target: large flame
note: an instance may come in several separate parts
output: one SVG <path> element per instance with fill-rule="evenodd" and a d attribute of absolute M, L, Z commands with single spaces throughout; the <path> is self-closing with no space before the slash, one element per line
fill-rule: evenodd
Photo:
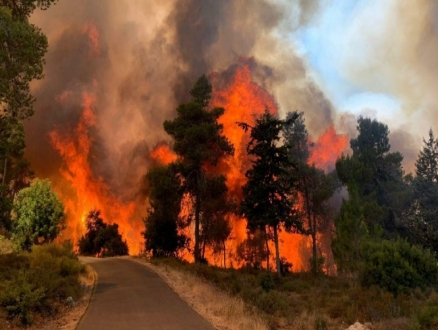
<path fill-rule="evenodd" d="M 318 168 L 328 171 L 333 169 L 333 166 L 338 158 L 348 147 L 349 139 L 347 135 L 337 134 L 332 124 L 316 141 L 312 150 L 309 160 L 309 164 L 314 164 Z"/>
<path fill-rule="evenodd" d="M 61 177 L 56 180 L 55 189 L 65 204 L 67 212 L 67 229 L 63 234 L 65 238 L 73 239 L 75 243 L 85 231 L 85 219 L 89 211 L 96 209 L 100 209 L 104 220 L 111 223 L 117 223 L 123 236 L 127 241 L 131 254 L 139 254 L 141 245 L 141 228 L 138 221 L 134 221 L 135 209 L 135 203 L 124 203 L 112 195 L 108 187 L 100 178 L 96 178 L 89 164 L 90 150 L 92 143 L 89 134 L 90 129 L 96 125 L 96 119 L 92 109 L 96 98 L 92 93 L 84 92 L 82 96 L 83 102 L 83 112 L 78 124 L 73 130 L 62 133 L 56 130 L 49 133 L 50 142 L 53 148 L 58 151 L 64 162 L 64 166 L 60 171 Z M 66 183 L 70 183 L 72 189 L 65 189 Z M 67 98 L 69 93 L 62 96 Z"/>
<path fill-rule="evenodd" d="M 226 113 L 218 120 L 223 126 L 223 133 L 235 147 L 235 152 L 233 156 L 222 160 L 216 168 L 208 168 L 209 171 L 215 171 L 226 176 L 229 193 L 230 197 L 238 201 L 242 200 L 242 187 L 246 184 L 247 180 L 245 173 L 251 166 L 251 162 L 246 150 L 250 135 L 237 126 L 237 122 L 244 122 L 252 126 L 255 125 L 256 118 L 262 114 L 267 108 L 273 115 L 277 114 L 278 108 L 273 96 L 253 81 L 248 61 L 241 58 L 232 75 L 228 74 L 225 83 L 220 75 L 214 73 L 211 78 L 213 88 L 212 107 L 223 107 Z M 346 136 L 337 134 L 332 125 L 317 139 L 308 162 L 327 171 L 332 168 L 335 161 L 348 146 L 348 140 Z M 295 271 L 307 268 L 309 255 L 306 251 L 308 251 L 311 243 L 309 237 L 297 234 L 292 234 L 282 231 L 280 235 L 280 254 L 292 263 Z M 235 252 L 237 245 L 247 238 L 246 220 L 234 215 L 229 218 L 232 225 L 232 240 L 227 243 L 227 251 Z M 168 164 L 176 159 L 174 152 L 165 144 L 159 144 L 150 154 L 151 158 L 163 164 Z M 209 261 L 220 265 L 223 260 L 215 261 L 214 256 L 209 254 Z M 231 263 L 235 265 L 240 264 L 232 257 Z M 181 213 L 188 213 L 186 204 Z M 192 260 L 191 256 L 187 255 L 186 260 Z M 270 243 L 271 253 L 274 247 Z"/>

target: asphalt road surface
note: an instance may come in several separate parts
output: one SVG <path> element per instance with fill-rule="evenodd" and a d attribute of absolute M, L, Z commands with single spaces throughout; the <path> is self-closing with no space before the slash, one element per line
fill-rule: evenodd
<path fill-rule="evenodd" d="M 214 328 L 175 293 L 163 281 L 158 275 L 145 266 L 125 258 L 105 258 L 101 259 L 81 257 L 82 261 L 91 265 L 98 275 L 97 287 L 93 295 L 88 309 L 78 326 L 77 330 L 134 330 L 138 329 L 153 330 L 214 330 Z"/>

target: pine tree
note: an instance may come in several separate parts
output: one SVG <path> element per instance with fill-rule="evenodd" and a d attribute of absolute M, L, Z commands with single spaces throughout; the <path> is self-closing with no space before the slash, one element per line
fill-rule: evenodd
<path fill-rule="evenodd" d="M 195 211 L 195 239 L 194 254 L 195 262 L 201 262 L 200 237 L 200 231 L 202 204 L 202 188 L 205 184 L 206 178 L 204 167 L 208 165 L 212 166 L 216 165 L 221 158 L 233 154 L 234 148 L 223 134 L 223 125 L 218 123 L 218 119 L 226 111 L 222 108 L 214 108 L 209 111 L 208 107 L 211 97 L 212 87 L 207 78 L 203 75 L 197 81 L 190 92 L 192 98 L 190 102 L 178 106 L 177 110 L 177 117 L 173 120 L 166 120 L 164 123 L 164 129 L 174 140 L 174 150 L 181 158 L 179 165 L 180 172 L 184 179 L 184 184 L 186 191 L 192 195 L 194 199 Z"/>
<path fill-rule="evenodd" d="M 280 134 L 284 126 L 297 118 L 297 116 L 290 118 L 288 122 L 275 118 L 266 110 L 264 114 L 256 120 L 256 125 L 252 127 L 245 123 L 238 123 L 245 130 L 251 129 L 250 141 L 247 147 L 248 154 L 254 157 L 252 168 L 246 172 L 247 182 L 243 189 L 244 198 L 241 204 L 241 214 L 247 218 L 248 229 L 254 231 L 258 229 L 265 232 L 267 227 L 273 230 L 273 240 L 275 245 L 277 274 L 281 275 L 280 255 L 278 234 L 283 225 L 286 230 L 303 233 L 302 219 L 296 214 L 294 206 L 295 201 L 291 196 L 292 191 L 287 170 L 289 163 L 288 158 L 287 147 L 282 143 Z"/>
<path fill-rule="evenodd" d="M 283 131 L 286 145 L 288 149 L 288 159 L 291 165 L 288 167 L 291 183 L 303 202 L 303 209 L 307 222 L 307 232 L 311 235 L 312 243 L 312 256 L 310 264 L 312 272 L 316 273 L 320 270 L 317 246 L 317 234 L 321 232 L 328 227 L 331 211 L 327 201 L 333 195 L 334 189 L 334 183 L 330 176 L 328 176 L 321 170 L 312 165 L 308 165 L 310 154 L 310 150 L 313 146 L 309 139 L 304 120 L 304 113 L 291 112 L 287 114 L 286 120 L 298 117 L 290 125 L 286 125 Z"/>
<path fill-rule="evenodd" d="M 418 156 L 415 166 L 416 166 L 416 171 L 417 177 L 419 177 L 430 182 L 438 183 L 438 139 L 435 139 L 431 128 L 429 131 L 429 139 L 426 141 L 423 137 L 423 143 L 424 145 Z"/>

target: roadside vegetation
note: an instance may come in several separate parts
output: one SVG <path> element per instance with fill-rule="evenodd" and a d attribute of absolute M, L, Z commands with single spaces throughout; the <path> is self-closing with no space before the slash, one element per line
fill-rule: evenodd
<path fill-rule="evenodd" d="M 66 307 L 66 298 L 74 301 L 84 294 L 79 277 L 85 273 L 85 266 L 81 264 L 73 250 L 73 245 L 67 242 L 62 245 L 53 243 L 63 229 L 65 221 L 64 205 L 52 189 L 49 181 L 36 179 L 29 162 L 24 158 L 26 145 L 23 122 L 34 114 L 33 106 L 35 99 L 30 91 L 30 81 L 43 79 L 44 56 L 48 47 L 47 39 L 40 29 L 29 22 L 29 18 L 34 10 L 46 10 L 58 0 L 12 1 L 0 0 L 0 65 L 1 69 L 0 82 L 0 329 L 26 327 L 32 324 L 38 325 L 44 323 Z"/>
<path fill-rule="evenodd" d="M 295 273 L 288 273 L 279 278 L 275 273 L 251 268 L 233 269 L 227 269 L 200 264 L 192 264 L 173 258 L 156 258 L 149 261 L 154 265 L 173 269 L 181 274 L 188 273 L 208 282 L 232 297 L 241 298 L 249 309 L 256 308 L 258 314 L 271 329 L 292 329 L 305 330 L 344 329 L 357 321 L 362 323 L 371 322 L 375 330 L 395 329 L 400 330 L 427 329 L 436 329 L 438 325 L 438 299 L 437 286 L 430 287 L 425 290 L 419 288 L 405 293 L 401 293 L 395 298 L 390 292 L 375 285 L 368 287 L 363 287 L 350 279 L 342 277 L 331 277 L 321 274 L 315 276 L 311 272 Z"/>
<path fill-rule="evenodd" d="M 41 323 L 45 318 L 55 316 L 66 304 L 66 298 L 71 297 L 75 302 L 84 293 L 79 281 L 79 276 L 85 273 L 85 266 L 80 263 L 69 242 L 62 245 L 52 243 L 34 247 L 31 252 L 25 251 L 0 254 L 0 326 L 6 326 L 6 321 L 12 326 L 29 325 L 33 323 Z"/>

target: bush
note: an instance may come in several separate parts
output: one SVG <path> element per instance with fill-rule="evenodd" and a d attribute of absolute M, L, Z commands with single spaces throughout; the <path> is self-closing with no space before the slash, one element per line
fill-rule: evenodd
<path fill-rule="evenodd" d="M 26 250 L 30 251 L 33 245 L 49 242 L 53 241 L 59 234 L 65 223 L 64 205 L 59 199 L 55 192 L 52 191 L 48 180 L 40 180 L 36 179 L 30 186 L 19 191 L 14 201 L 14 216 L 12 240 L 18 249 Z"/>
<path fill-rule="evenodd" d="M 275 288 L 275 284 L 272 273 L 270 272 L 262 272 L 258 277 L 260 286 L 265 292 L 269 292 L 271 290 Z"/>
<path fill-rule="evenodd" d="M 79 275 L 85 271 L 85 266 L 80 263 L 71 248 L 71 244 L 57 245 L 53 243 L 35 247 L 31 253 L 24 252 L 5 255 L 0 255 L 0 307 L 9 319 L 16 319 L 23 324 L 31 324 L 34 314 L 47 315 L 57 311 L 57 307 L 64 302 L 67 297 L 72 296 L 76 301 L 83 292 L 78 280 Z"/>
<path fill-rule="evenodd" d="M 408 242 L 403 240 L 391 241 L 384 240 L 378 243 L 372 242 L 365 244 L 363 251 L 363 262 L 359 274 L 361 284 L 365 287 L 376 285 L 386 289 L 396 297 L 402 293 L 406 293 L 418 287 L 424 289 L 427 287 L 436 285 L 438 278 L 438 268 L 436 260 L 430 252 L 415 246 L 411 246 Z"/>
<path fill-rule="evenodd" d="M 87 216 L 86 223 L 87 231 L 85 235 L 80 238 L 78 245 L 80 254 L 85 255 L 93 255 L 110 256 L 127 255 L 129 252 L 126 241 L 123 241 L 121 236 L 118 231 L 118 224 L 106 224 L 100 216 L 100 210 L 91 210 Z"/>

